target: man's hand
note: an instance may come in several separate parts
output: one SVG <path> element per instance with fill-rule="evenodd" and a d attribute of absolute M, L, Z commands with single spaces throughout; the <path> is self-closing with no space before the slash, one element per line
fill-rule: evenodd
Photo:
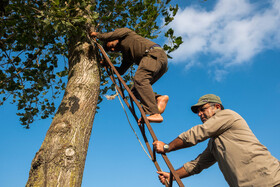
<path fill-rule="evenodd" d="M 161 183 L 164 184 L 165 184 L 166 179 L 169 183 L 170 177 L 170 173 L 167 172 L 157 171 L 158 175 L 159 173 L 158 177 Z"/>
<path fill-rule="evenodd" d="M 97 37 L 98 33 L 99 32 L 91 32 L 90 35 L 92 37 Z"/>
<path fill-rule="evenodd" d="M 164 142 L 160 141 L 155 141 L 154 143 L 153 141 L 153 146 L 156 152 L 159 153 L 165 153 L 163 147 L 165 144 Z"/>

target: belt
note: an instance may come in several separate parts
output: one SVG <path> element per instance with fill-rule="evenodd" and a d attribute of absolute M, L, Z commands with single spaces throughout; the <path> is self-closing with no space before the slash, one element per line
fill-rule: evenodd
<path fill-rule="evenodd" d="M 156 44 L 152 46 L 151 46 L 149 50 L 154 49 L 162 49 L 160 45 Z"/>
<path fill-rule="evenodd" d="M 152 49 L 158 49 L 163 50 L 160 45 L 156 44 L 152 46 L 148 49 L 146 51 L 145 49 L 145 54 L 149 53 Z"/>

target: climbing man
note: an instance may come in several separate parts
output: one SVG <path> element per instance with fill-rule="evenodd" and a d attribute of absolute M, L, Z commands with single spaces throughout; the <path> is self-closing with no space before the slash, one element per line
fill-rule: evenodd
<path fill-rule="evenodd" d="M 134 76 L 134 85 L 132 91 L 136 97 L 136 98 L 140 100 L 144 110 L 146 114 L 151 115 L 146 118 L 151 122 L 159 123 L 163 121 L 163 117 L 161 115 L 164 111 L 166 107 L 169 97 L 166 95 L 158 95 L 153 92 L 152 86 L 167 70 L 167 56 L 163 49 L 157 44 L 137 34 L 133 31 L 127 28 L 119 28 L 114 31 L 107 33 L 91 32 L 90 35 L 91 37 L 95 37 L 105 42 L 105 49 L 114 52 L 122 52 L 122 63 L 120 67 L 116 67 L 119 73 L 122 75 L 126 72 L 133 63 L 137 63 L 138 68 Z"/>
<path fill-rule="evenodd" d="M 209 138 L 208 146 L 196 159 L 186 163 L 180 168 L 176 172 L 180 178 L 187 177 L 196 174 L 218 162 L 219 167 L 223 174 L 229 186 L 234 187 L 276 187 L 280 187 L 280 164 L 279 160 L 272 156 L 265 146 L 261 144 L 250 129 L 245 120 L 240 115 L 233 111 L 228 109 L 224 109 L 221 101 L 218 96 L 212 94 L 208 94 L 201 97 L 196 104 L 191 107 L 192 111 L 199 116 L 203 124 L 195 126 L 180 135 L 170 143 L 166 144 L 160 141 L 155 141 L 153 144 L 157 153 L 166 153 L 180 149 L 190 147 Z M 166 172 L 162 172 L 158 171 L 160 181 L 164 184 L 165 179 L 169 180 L 170 175 Z"/>

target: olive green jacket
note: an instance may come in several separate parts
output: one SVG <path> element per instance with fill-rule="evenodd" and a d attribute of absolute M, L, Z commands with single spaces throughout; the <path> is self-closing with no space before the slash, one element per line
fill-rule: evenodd
<path fill-rule="evenodd" d="M 109 41 L 119 40 L 119 45 L 123 60 L 121 65 L 119 69 L 120 74 L 123 74 L 134 62 L 138 65 L 143 57 L 146 53 L 146 51 L 150 49 L 153 46 L 157 44 L 139 35 L 133 31 L 127 28 L 117 28 L 119 29 L 115 29 L 113 32 L 103 33 L 98 33 L 97 38 L 104 41 L 108 42 Z M 155 56 L 157 56 L 159 50 L 152 50 L 149 54 Z M 160 50 L 161 51 L 163 52 L 163 50 Z"/>
<path fill-rule="evenodd" d="M 261 144 L 250 129 L 245 120 L 238 114 L 231 110 L 227 109 L 217 111 L 216 114 L 209 119 L 202 125 L 198 125 L 179 135 L 179 137 L 183 140 L 185 145 L 188 147 L 195 145 L 200 142 L 210 138 L 207 148 L 195 160 L 185 163 L 184 167 L 189 174 L 192 175 L 200 173 L 202 170 L 207 168 L 217 162 L 226 180 L 231 187 L 272 187 L 280 183 L 280 164 L 279 160 L 272 156 L 265 146 Z"/>

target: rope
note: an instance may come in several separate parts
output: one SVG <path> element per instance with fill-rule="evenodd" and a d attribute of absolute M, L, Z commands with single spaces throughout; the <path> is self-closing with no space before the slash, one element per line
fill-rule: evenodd
<path fill-rule="evenodd" d="M 151 161 L 152 159 L 148 153 L 147 152 L 139 138 L 132 125 L 131 124 L 128 116 L 124 106 L 121 100 L 118 92 L 116 88 L 116 95 L 117 95 L 122 107 L 124 111 L 130 126 L 135 135 L 141 146 L 144 151 L 149 158 Z"/>

